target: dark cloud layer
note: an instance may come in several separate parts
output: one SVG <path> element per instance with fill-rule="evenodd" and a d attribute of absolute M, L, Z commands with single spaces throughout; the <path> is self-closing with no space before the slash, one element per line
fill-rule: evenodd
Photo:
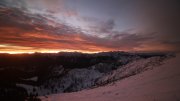
<path fill-rule="evenodd" d="M 56 26 L 47 25 L 49 20 L 41 16 L 37 15 L 32 15 L 19 11 L 19 9 L 12 9 L 12 10 L 5 7 L 1 7 L 1 12 L 0 12 L 2 16 L 0 16 L 1 21 L 0 28 L 0 32 L 1 36 L 0 40 L 0 44 L 4 45 L 5 44 L 16 46 L 30 47 L 33 49 L 45 49 L 49 50 L 54 49 L 59 50 L 63 50 L 67 49 L 72 50 L 93 51 L 99 51 L 108 49 L 108 47 L 99 46 L 95 43 L 90 40 L 89 41 L 90 36 L 87 36 L 80 31 L 76 30 L 75 28 L 71 28 L 71 27 L 64 24 L 61 24 L 51 21 L 50 22 L 55 24 Z M 5 49 L 0 47 L 0 51 Z"/>
<path fill-rule="evenodd" d="M 29 1 L 20 0 L 16 2 L 12 0 L 2 0 L 0 3 L 0 52 L 25 51 L 23 52 L 46 51 L 59 51 L 63 50 L 74 51 L 88 52 L 109 51 L 121 50 L 128 51 L 179 51 L 180 39 L 180 15 L 178 11 L 180 11 L 179 5 L 179 1 L 173 0 L 171 2 L 166 0 L 146 1 L 147 0 L 137 0 L 130 2 L 124 2 L 127 6 L 132 5 L 135 9 L 131 9 L 132 13 L 137 12 L 132 18 L 136 21 L 144 22 L 141 26 L 136 29 L 127 26 L 128 22 L 123 25 L 128 27 L 122 31 L 117 28 L 123 27 L 121 23 L 122 19 L 118 20 L 118 16 L 122 17 L 120 12 L 116 9 L 124 10 L 119 8 L 118 8 L 117 4 L 123 3 L 123 0 L 112 0 L 108 8 L 107 7 L 103 7 L 105 2 L 101 2 L 103 6 L 97 10 L 107 10 L 111 13 L 113 17 L 107 18 L 99 18 L 100 14 L 95 15 L 91 16 L 83 16 L 82 11 L 76 10 L 68 7 L 64 0 L 55 0 L 51 2 L 47 0 Z M 130 21 L 132 20 L 130 14 L 129 9 L 127 9 L 128 15 L 125 14 Z M 32 5 L 35 3 L 40 6 L 36 8 Z M 57 6 L 57 3 L 61 4 L 61 7 Z M 76 1 L 80 3 L 80 0 Z"/>

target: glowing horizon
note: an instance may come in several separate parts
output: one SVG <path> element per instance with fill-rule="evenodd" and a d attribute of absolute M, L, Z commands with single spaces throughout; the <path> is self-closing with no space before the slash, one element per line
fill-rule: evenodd
<path fill-rule="evenodd" d="M 57 51 L 49 50 L 50 51 L 46 50 L 47 51 L 43 50 L 45 51 L 0 51 L 0 53 L 3 53 L 7 54 L 5 53 L 10 54 L 28 54 L 41 53 L 54 53 L 67 52 L 75 52 L 86 53 L 90 54 L 102 52 L 107 52 L 105 51 L 97 51 L 93 52 L 87 51 L 73 50 L 61 50 Z"/>

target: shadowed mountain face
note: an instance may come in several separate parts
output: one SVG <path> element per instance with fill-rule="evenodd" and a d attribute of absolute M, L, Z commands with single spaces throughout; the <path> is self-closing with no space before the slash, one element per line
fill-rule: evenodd
<path fill-rule="evenodd" d="M 50 94 L 55 93 L 72 92 L 93 87 L 96 87 L 107 84 L 111 82 L 125 78 L 131 76 L 149 69 L 150 68 L 146 66 L 152 65 L 150 66 L 158 65 L 165 59 L 169 56 L 165 53 L 137 53 L 115 52 L 106 52 L 102 53 L 91 54 L 73 53 L 68 53 L 46 54 L 37 53 L 33 54 L 20 54 L 16 55 L 4 54 L 0 54 L 0 82 L 1 80 L 0 89 L 1 93 L 0 94 L 1 98 L 5 98 L 11 95 L 12 98 L 17 96 L 25 98 L 29 96 L 47 95 Z M 144 62 L 143 66 L 136 66 L 139 67 L 134 69 L 130 67 L 134 64 L 140 63 Z M 118 74 L 122 74 L 118 76 L 114 76 Z M 127 71 L 126 68 L 130 68 Z"/>

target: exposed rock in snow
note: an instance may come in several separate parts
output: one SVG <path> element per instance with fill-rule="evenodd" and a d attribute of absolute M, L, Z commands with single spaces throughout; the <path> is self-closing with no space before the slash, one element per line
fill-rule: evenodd
<path fill-rule="evenodd" d="M 44 89 L 53 89 L 52 92 L 52 93 L 55 92 L 53 93 L 62 92 L 69 92 L 81 90 L 91 86 L 94 85 L 96 79 L 100 77 L 102 74 L 95 70 L 83 69 L 74 69 L 70 71 L 67 74 L 61 78 L 53 78 L 51 79 L 43 85 L 41 86 L 44 86 Z M 51 87 L 48 87 L 48 85 L 51 85 Z"/>
<path fill-rule="evenodd" d="M 103 63 L 99 63 L 99 64 L 89 67 L 89 69 L 91 69 L 99 71 L 101 73 L 108 73 L 108 72 L 113 70 L 117 68 L 114 64 Z"/>
<path fill-rule="evenodd" d="M 61 66 L 52 67 L 51 71 L 50 75 L 51 73 L 51 76 L 58 76 L 62 74 L 63 74 L 64 70 L 64 68 L 61 64 Z"/>
<path fill-rule="evenodd" d="M 64 85 L 65 91 L 66 92 L 78 91 L 92 86 L 95 84 L 95 80 L 101 76 L 102 74 L 99 72 L 95 70 L 83 69 L 74 69 L 70 71 L 66 76 L 62 78 L 61 82 L 66 82 L 62 85 Z"/>

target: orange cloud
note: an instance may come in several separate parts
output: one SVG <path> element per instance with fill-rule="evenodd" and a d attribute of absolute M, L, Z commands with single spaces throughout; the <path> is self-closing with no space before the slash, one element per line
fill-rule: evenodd
<path fill-rule="evenodd" d="M 156 37 L 155 35 L 155 37 L 149 34 L 146 35 L 122 33 L 117 33 L 117 32 L 111 35 L 107 36 L 103 38 L 97 36 L 89 35 L 80 30 L 81 29 L 74 28 L 64 23 L 58 23 L 52 20 L 48 20 L 48 16 L 44 16 L 33 14 L 26 13 L 18 9 L 14 9 L 10 10 L 9 8 L 1 8 L 0 6 L 0 15 L 4 15 L 0 17 L 0 53 L 21 53 L 28 52 L 26 53 L 41 52 L 53 52 L 66 51 L 70 52 L 75 51 L 93 53 L 91 52 L 112 51 L 122 50 L 127 51 L 141 51 L 164 50 L 172 50 L 175 48 L 170 44 L 165 44 L 161 42 L 153 42 Z M 112 29 L 111 20 L 110 22 L 110 26 L 104 26 L 101 31 L 110 32 Z M 70 12 L 68 16 L 75 15 L 75 13 L 74 12 Z M 109 29 L 108 31 L 104 30 L 104 27 Z"/>

